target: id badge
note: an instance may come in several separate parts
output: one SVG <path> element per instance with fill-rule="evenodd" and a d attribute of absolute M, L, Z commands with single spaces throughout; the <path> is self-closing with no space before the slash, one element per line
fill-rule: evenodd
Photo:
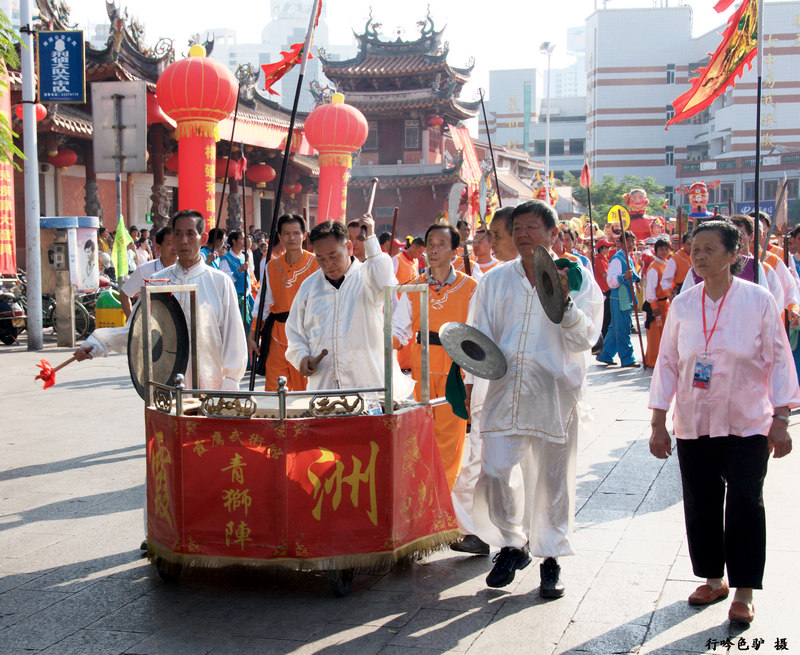
<path fill-rule="evenodd" d="M 713 368 L 713 364 L 707 361 L 696 361 L 694 369 L 694 375 L 692 385 L 695 388 L 704 389 L 708 389 L 710 384 L 710 380 Z"/>

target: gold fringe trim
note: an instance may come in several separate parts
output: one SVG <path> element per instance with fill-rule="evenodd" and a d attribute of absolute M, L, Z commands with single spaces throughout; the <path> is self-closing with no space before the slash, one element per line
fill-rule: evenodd
<path fill-rule="evenodd" d="M 350 154 L 326 153 L 319 153 L 319 166 L 341 166 L 349 169 L 352 165 L 352 158 Z"/>
<path fill-rule="evenodd" d="M 426 556 L 449 545 L 459 539 L 460 531 L 455 529 L 436 533 L 422 537 L 391 551 L 312 558 L 284 558 L 263 559 L 210 556 L 194 553 L 177 553 L 153 539 L 148 539 L 147 558 L 153 565 L 159 559 L 170 564 L 179 565 L 184 568 L 220 568 L 229 567 L 278 568 L 300 571 L 321 571 L 352 570 L 359 573 L 368 573 L 385 571 L 399 561 L 413 555 Z"/>
<path fill-rule="evenodd" d="M 177 123 L 176 134 L 177 139 L 197 136 L 209 138 L 214 138 L 215 142 L 220 140 L 219 127 L 217 122 L 205 120 L 190 120 Z"/>

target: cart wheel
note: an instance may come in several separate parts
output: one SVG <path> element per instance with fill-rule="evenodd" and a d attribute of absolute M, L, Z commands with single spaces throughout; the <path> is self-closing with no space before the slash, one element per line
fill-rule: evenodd
<path fill-rule="evenodd" d="M 178 582 L 182 572 L 182 566 L 179 564 L 169 562 L 159 557 L 155 561 L 156 568 L 159 575 L 166 584 L 174 584 Z"/>
<path fill-rule="evenodd" d="M 345 570 L 341 570 L 331 571 L 329 574 L 329 580 L 334 596 L 338 597 L 342 597 L 346 596 L 350 593 L 354 576 L 354 573 L 352 569 L 347 569 Z"/>

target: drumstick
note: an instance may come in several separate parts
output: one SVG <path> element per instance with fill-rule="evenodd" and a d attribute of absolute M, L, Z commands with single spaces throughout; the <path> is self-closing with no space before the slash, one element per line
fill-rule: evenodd
<path fill-rule="evenodd" d="M 371 215 L 375 198 L 376 191 L 378 183 L 378 178 L 372 178 L 371 183 L 371 188 L 366 213 Z M 366 229 L 363 225 L 360 230 L 359 236 L 359 240 L 363 241 L 367 238 L 366 233 Z"/>
<path fill-rule="evenodd" d="M 313 358 L 311 362 L 307 365 L 310 370 L 315 370 L 321 361 L 328 353 L 328 349 L 323 349 L 320 354 Z"/>

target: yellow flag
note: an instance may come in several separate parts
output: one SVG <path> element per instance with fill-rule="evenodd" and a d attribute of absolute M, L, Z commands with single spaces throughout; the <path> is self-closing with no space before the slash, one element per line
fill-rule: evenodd
<path fill-rule="evenodd" d="M 117 278 L 123 275 L 127 275 L 129 271 L 127 251 L 127 246 L 134 241 L 124 223 L 123 217 L 120 215 L 117 226 L 111 254 L 112 265 L 114 266 Z"/>

